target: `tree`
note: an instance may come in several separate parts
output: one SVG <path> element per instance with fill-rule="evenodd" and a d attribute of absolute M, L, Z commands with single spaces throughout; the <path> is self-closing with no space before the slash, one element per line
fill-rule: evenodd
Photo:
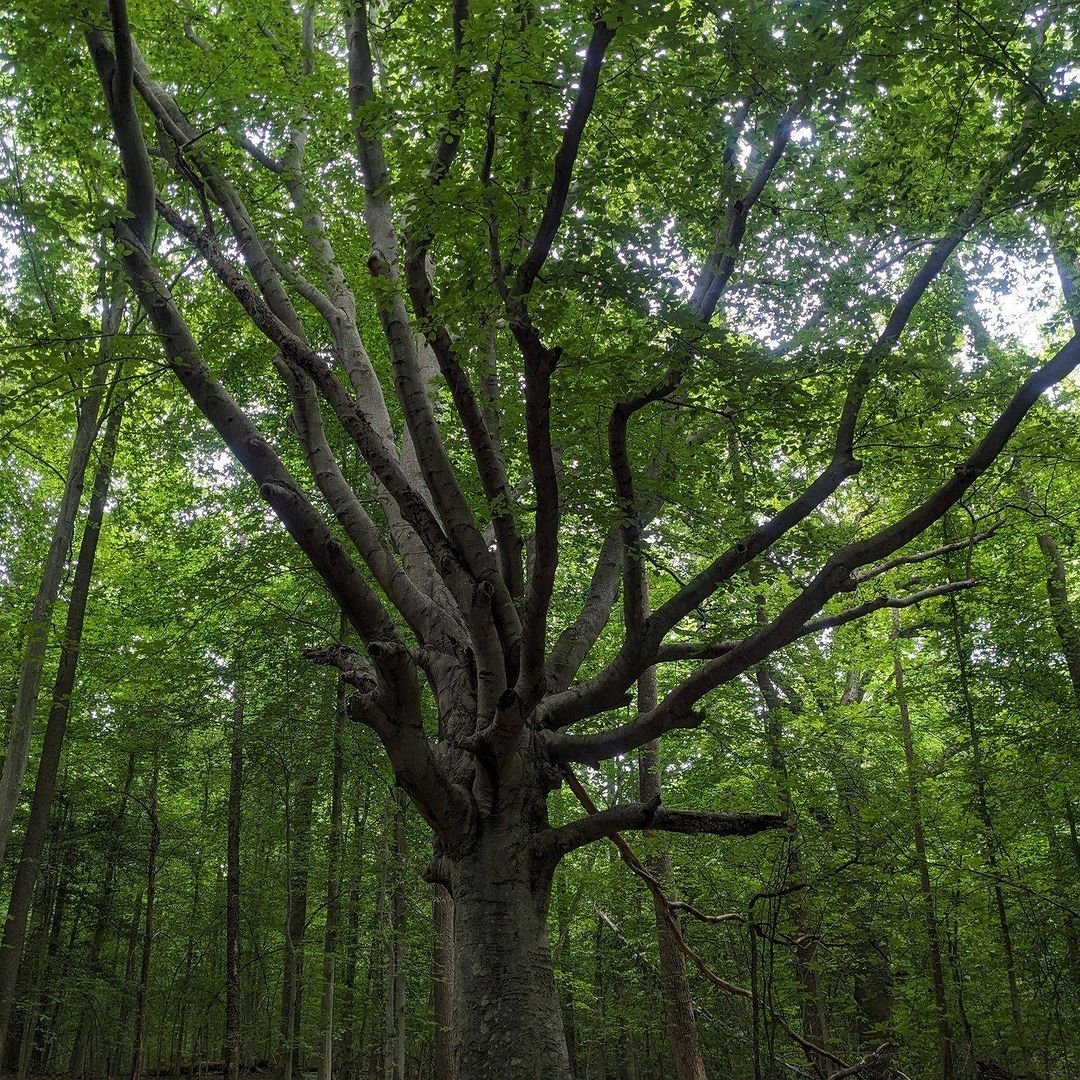
<path fill-rule="evenodd" d="M 989 289 L 984 260 L 1041 244 L 1025 220 L 1047 211 L 1071 178 L 1067 147 L 1077 116 L 1064 65 L 1077 14 L 1066 7 L 1035 20 L 1006 2 L 958 15 L 954 5 L 713 10 L 706 4 L 521 6 L 351 3 L 344 25 L 307 3 L 300 14 L 192 4 L 186 21 L 173 5 L 110 3 L 104 17 L 53 5 L 44 56 L 32 60 L 26 32 L 18 61 L 69 85 L 84 139 L 106 125 L 118 156 L 103 155 L 124 205 L 115 215 L 116 254 L 180 385 L 247 472 L 359 637 L 362 652 L 333 644 L 310 651 L 351 686 L 350 714 L 376 733 L 396 778 L 437 838 L 430 876 L 454 897 L 454 1043 L 462 1077 L 564 1078 L 570 1071 L 551 963 L 546 917 L 555 867 L 575 850 L 627 830 L 742 837 L 784 828 L 776 807 L 684 811 L 641 799 L 553 822 L 548 805 L 575 767 L 595 767 L 700 726 L 722 740 L 708 712 L 723 690 L 792 644 L 887 608 L 904 608 L 974 586 L 969 579 L 905 588 L 905 569 L 943 554 L 911 547 L 955 506 L 994 509 L 996 465 L 1027 413 L 1080 362 L 1078 335 L 1041 360 L 970 362 L 950 269 Z M 731 498 L 725 425 L 735 425 L 743 442 L 747 491 Z M 80 75 L 68 19 L 83 27 L 106 111 Z M 632 688 L 655 667 L 662 694 L 619 722 Z M 742 581 L 748 566 L 766 568 L 762 603 L 747 603 Z M 925 450 L 920 431 L 940 423 L 947 452 Z M 284 998 L 287 1061 L 299 1021 Z M 687 501 L 713 523 L 698 530 Z"/>

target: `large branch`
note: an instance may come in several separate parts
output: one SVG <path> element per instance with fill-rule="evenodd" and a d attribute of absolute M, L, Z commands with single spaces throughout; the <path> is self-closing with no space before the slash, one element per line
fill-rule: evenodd
<path fill-rule="evenodd" d="M 520 635 L 520 622 L 506 585 L 476 523 L 448 457 L 430 404 L 417 353 L 417 345 L 404 303 L 398 269 L 398 241 L 386 193 L 389 173 L 380 138 L 372 131 L 371 112 L 375 106 L 374 69 L 368 33 L 367 0 L 352 4 L 347 33 L 350 102 L 365 194 L 364 214 L 372 249 L 369 266 L 379 292 L 378 313 L 389 348 L 397 394 L 426 485 L 451 542 L 473 577 L 491 584 L 493 613 L 502 645 L 508 655 L 514 654 Z M 470 611 L 471 595 L 461 610 Z"/>
<path fill-rule="evenodd" d="M 728 206 L 724 227 L 717 232 L 713 250 L 700 274 L 690 301 L 690 306 L 704 323 L 708 323 L 734 271 L 739 250 L 745 234 L 749 214 L 767 185 L 789 144 L 794 124 L 801 106 L 801 102 L 781 117 L 768 153 L 742 197 L 732 199 Z M 725 149 L 725 165 L 731 161 Z"/>
<path fill-rule="evenodd" d="M 205 206 L 207 195 L 224 214 L 247 267 L 274 314 L 306 344 L 304 329 L 284 286 L 286 282 L 315 307 L 333 334 L 337 359 L 347 372 L 356 404 L 380 438 L 389 457 L 395 457 L 394 432 L 379 381 L 357 329 L 355 299 L 335 257 L 320 214 L 313 206 L 301 171 L 306 137 L 302 122 L 293 126 L 280 170 L 304 226 L 304 232 L 327 293 L 314 286 L 265 246 L 240 195 L 204 149 L 203 141 L 172 97 L 156 82 L 135 47 L 135 85 L 157 122 L 160 139 L 170 139 L 173 149 L 166 154 L 184 180 L 190 183 Z M 431 559 L 385 486 L 376 480 L 376 487 L 406 573 L 392 565 L 379 534 L 353 495 L 332 453 L 322 454 L 316 470 L 314 448 L 325 443 L 318 407 L 298 400 L 312 398 L 310 377 L 292 367 L 293 376 L 285 378 L 297 409 L 306 416 L 297 427 L 316 480 L 384 590 L 392 577 L 394 585 L 387 591 L 414 629 L 426 639 L 436 627 L 455 634 L 463 619 L 448 596 Z M 310 23 L 305 17 L 305 39 L 309 37 Z M 356 528 L 362 528 L 365 536 L 358 540 Z"/>
<path fill-rule="evenodd" d="M 174 228 L 198 249 L 208 266 L 240 304 L 256 327 L 279 349 L 283 356 L 311 377 L 321 394 L 357 445 L 374 474 L 393 496 L 405 518 L 424 542 L 460 602 L 471 596 L 470 576 L 460 554 L 452 545 L 420 493 L 411 486 L 399 463 L 322 358 L 284 323 L 257 294 L 237 267 L 224 256 L 213 239 L 187 222 L 166 204 L 159 201 L 159 210 Z"/>
<path fill-rule="evenodd" d="M 96 28 L 86 33 L 86 40 L 104 91 L 106 102 L 120 152 L 125 181 L 126 208 L 130 217 L 130 229 L 142 245 L 149 246 L 154 218 L 154 176 L 133 96 L 133 46 L 127 12 L 126 0 L 111 0 L 108 5 L 115 52 L 110 50 L 102 32 Z"/>
<path fill-rule="evenodd" d="M 765 626 L 716 659 L 705 664 L 666 696 L 657 708 L 616 729 L 591 735 L 575 736 L 562 734 L 548 736 L 550 751 L 556 760 L 595 761 L 627 752 L 676 727 L 694 726 L 694 706 L 705 694 L 730 681 L 803 634 L 804 627 L 830 598 L 854 586 L 853 574 L 861 567 L 887 558 L 939 520 L 995 461 L 1020 423 L 1042 393 L 1069 375 L 1080 363 L 1080 333 L 1069 340 L 1051 360 L 1030 375 L 967 458 L 954 468 L 953 476 L 920 505 L 880 532 L 838 550 L 803 591 Z"/>
<path fill-rule="evenodd" d="M 880 595 L 870 600 L 829 616 L 807 622 L 793 640 L 805 637 L 855 621 L 875 611 L 886 609 L 903 609 L 917 605 L 927 600 L 956 591 L 976 587 L 979 583 L 972 579 L 950 582 L 901 596 Z M 740 640 L 731 639 L 704 643 L 692 642 L 675 642 L 662 644 L 656 656 L 657 663 L 666 663 L 699 660 L 710 660 L 726 655 L 739 647 Z"/>
<path fill-rule="evenodd" d="M 117 228 L 118 240 L 128 249 L 122 260 L 133 288 L 150 317 L 174 371 L 196 404 L 259 486 L 261 495 L 271 506 L 329 588 L 364 641 L 399 639 L 392 620 L 342 547 L 263 436 L 231 398 L 225 388 L 210 376 L 192 335 L 146 252 L 122 222 Z"/>
<path fill-rule="evenodd" d="M 629 830 L 654 830 L 693 835 L 748 836 L 767 830 L 783 828 L 785 822 L 783 816 L 755 813 L 670 810 L 655 802 L 617 805 L 551 830 L 537 841 L 542 848 L 554 855 L 561 855 L 598 840 Z"/>
<path fill-rule="evenodd" d="M 461 843 L 471 827 L 471 801 L 466 793 L 453 785 L 435 759 L 433 749 L 423 727 L 419 706 L 419 687 L 414 664 L 391 617 L 341 545 L 265 438 L 219 382 L 211 376 L 188 326 L 157 271 L 142 240 L 124 220 L 116 222 L 116 236 L 127 278 L 152 322 L 174 373 L 244 468 L 259 485 L 260 493 L 308 558 L 367 647 L 378 671 L 380 710 L 384 723 L 372 715 L 402 784 L 412 793 L 422 811 L 448 844 Z M 118 140 L 130 137 L 123 127 L 113 127 Z M 139 145 L 126 147 L 129 153 L 139 153 Z"/>
<path fill-rule="evenodd" d="M 830 462 L 804 492 L 747 536 L 733 544 L 647 618 L 643 634 L 625 641 L 616 658 L 599 675 L 542 703 L 543 720 L 548 727 L 562 727 L 619 704 L 638 675 L 649 664 L 669 630 L 746 565 L 808 517 L 850 477 L 860 472 L 861 463 L 854 455 L 855 426 L 873 374 L 881 360 L 894 349 L 917 304 L 943 269 L 947 260 L 973 226 L 998 183 L 1022 159 L 1034 140 L 1038 102 L 1029 102 L 1019 132 L 1008 152 L 984 175 L 966 206 L 958 213 L 951 231 L 938 242 L 903 292 L 881 334 L 863 356 L 849 385 Z"/>
<path fill-rule="evenodd" d="M 431 346 L 452 396 L 456 412 L 466 433 L 489 508 L 496 539 L 501 572 L 511 596 L 516 599 L 524 592 L 521 559 L 523 545 L 514 520 L 512 495 L 503 458 L 480 404 L 468 373 L 458 357 L 457 348 L 447 327 L 436 318 L 433 287 L 427 264 L 428 241 L 422 240 L 407 248 L 406 273 L 410 297 L 421 329 Z"/>
<path fill-rule="evenodd" d="M 551 692 L 561 692 L 567 688 L 607 624 L 617 600 L 623 571 L 623 531 L 621 525 L 614 525 L 608 532 L 604 540 L 580 611 L 574 621 L 562 631 L 551 650 L 546 664 L 548 687 Z"/>

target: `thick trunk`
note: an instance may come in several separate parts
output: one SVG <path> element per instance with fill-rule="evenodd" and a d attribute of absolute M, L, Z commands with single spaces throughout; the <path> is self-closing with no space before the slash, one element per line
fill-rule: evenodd
<path fill-rule="evenodd" d="M 454 1044 L 460 1076 L 475 1080 L 566 1080 L 571 1074 L 553 973 L 547 919 L 553 867 L 535 862 L 528 852 L 527 838 L 517 828 L 501 827 L 490 818 L 484 825 L 476 848 L 452 864 L 451 876 L 454 905 L 455 970 L 454 987 Z"/>

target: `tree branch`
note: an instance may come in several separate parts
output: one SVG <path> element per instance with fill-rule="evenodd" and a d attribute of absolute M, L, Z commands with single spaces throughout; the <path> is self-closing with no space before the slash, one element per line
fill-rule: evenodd
<path fill-rule="evenodd" d="M 582 136 L 593 107 L 604 57 L 617 30 L 599 18 L 593 25 L 593 31 L 579 79 L 579 88 L 555 159 L 553 179 L 538 229 L 530 248 L 518 269 L 511 292 L 511 298 L 523 298 L 530 292 L 536 277 L 547 258 L 560 225 Z"/>
<path fill-rule="evenodd" d="M 615 806 L 552 830 L 541 843 L 553 853 L 562 854 L 625 830 L 655 830 L 693 835 L 736 836 L 750 836 L 759 832 L 784 827 L 783 816 L 737 812 L 706 812 L 670 810 L 656 803 L 636 803 Z"/>
<path fill-rule="evenodd" d="M 810 584 L 770 622 L 713 661 L 706 663 L 666 696 L 657 709 L 615 729 L 587 736 L 548 735 L 549 751 L 555 760 L 595 761 L 631 750 L 676 727 L 692 726 L 688 721 L 697 702 L 707 693 L 728 682 L 806 632 L 808 621 L 834 596 L 855 586 L 852 575 L 859 567 L 887 558 L 939 520 L 995 461 L 1026 414 L 1045 390 L 1061 381 L 1080 364 L 1080 334 L 1076 335 L 1049 361 L 1030 375 L 967 458 L 955 467 L 953 477 L 937 489 L 925 502 L 891 525 L 868 538 L 840 549 L 828 560 Z"/>

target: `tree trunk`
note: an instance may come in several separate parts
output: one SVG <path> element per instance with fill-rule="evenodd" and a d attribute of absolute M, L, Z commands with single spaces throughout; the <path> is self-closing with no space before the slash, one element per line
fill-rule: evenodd
<path fill-rule="evenodd" d="M 14 881 L 0 949 L 0 1047 L 6 1043 L 18 972 L 23 952 L 28 915 L 48 829 L 49 818 L 55 794 L 59 765 L 75 682 L 81 638 L 100 531 L 102 524 L 122 411 L 122 402 L 118 402 L 109 415 L 77 559 L 62 644 L 62 648 L 21 857 Z"/>
<path fill-rule="evenodd" d="M 795 929 L 796 944 L 792 952 L 799 999 L 803 1035 L 809 1043 L 821 1049 L 821 1053 L 805 1047 L 808 1060 L 818 1074 L 828 1078 L 835 1070 L 835 1063 L 828 1055 L 830 1051 L 829 1038 L 816 965 L 818 934 L 803 890 L 795 890 L 790 915 Z M 758 667 L 756 677 L 766 709 L 766 737 L 770 762 L 781 804 L 788 818 L 787 831 L 788 846 L 786 881 L 792 886 L 802 884 L 803 877 L 798 839 L 798 830 L 784 745 L 785 736 L 782 717 L 783 706 L 769 665 L 764 664 Z M 754 583 L 758 584 L 759 576 L 754 574 Z"/>
<path fill-rule="evenodd" d="M 651 894 L 659 949 L 662 994 L 664 1000 L 666 1024 L 676 1080 L 705 1080 L 706 1072 L 701 1052 L 697 1024 L 686 971 L 684 954 L 678 947 L 668 920 L 669 914 L 656 894 Z M 654 740 L 645 747 L 639 762 L 639 790 L 641 802 L 648 803 L 661 797 L 660 743 Z M 666 846 L 646 855 L 644 862 L 647 870 L 664 886 L 671 875 L 671 860 L 664 837 L 656 837 L 655 844 Z M 643 713 L 656 707 L 657 697 L 655 669 L 649 669 L 638 683 L 638 710 Z"/>
<path fill-rule="evenodd" d="M 390 921 L 387 945 L 387 956 L 383 1074 L 385 1080 L 405 1080 L 406 1034 L 406 986 L 404 961 L 405 949 L 406 905 L 404 873 L 407 854 L 406 814 L 407 800 L 404 791 L 395 787 L 392 794 L 393 812 L 391 825 L 394 841 L 391 869 L 392 881 L 390 895 Z"/>
<path fill-rule="evenodd" d="M 104 374 L 112 337 L 118 328 L 123 308 L 120 298 L 108 295 L 103 275 L 101 291 L 104 308 L 102 318 L 101 361 L 92 374 L 89 391 L 77 407 L 77 426 L 67 469 L 64 488 L 39 586 L 25 631 L 24 651 L 0 783 L 0 867 L 3 863 L 28 762 L 51 618 L 73 537 L 76 519 L 83 492 L 86 471 L 99 422 L 99 414 L 105 390 Z"/>
<path fill-rule="evenodd" d="M 299 1074 L 301 1063 L 300 1026 L 302 1014 L 303 954 L 307 917 L 310 830 L 318 771 L 317 766 L 303 772 L 297 786 L 294 814 L 286 837 L 289 858 L 288 891 L 285 931 L 285 949 L 282 994 L 280 1071 L 285 1080 Z"/>
<path fill-rule="evenodd" d="M 930 958 L 930 971 L 935 1003 L 941 1069 L 944 1080 L 954 1080 L 955 1074 L 953 1039 L 949 1017 L 939 932 L 929 871 L 908 704 L 904 681 L 904 671 L 899 648 L 900 620 L 898 612 L 893 611 L 894 675 L 906 766 L 906 775 L 914 841 Z"/>
<path fill-rule="evenodd" d="M 135 960 L 138 944 L 139 931 L 144 907 L 142 890 L 139 891 L 132 910 L 126 938 L 124 976 L 120 996 L 120 1002 L 117 1029 L 110 1051 L 107 1072 L 110 1079 L 118 1075 L 121 1064 L 121 1058 L 125 1051 L 124 1042 L 130 1009 L 130 996 L 129 989 L 135 977 Z"/>
<path fill-rule="evenodd" d="M 432 969 L 434 996 L 435 1044 L 434 1055 L 434 1080 L 457 1080 L 457 1072 L 454 1059 L 452 1034 L 453 1030 L 454 921 L 453 902 L 449 892 L 441 885 L 436 885 L 433 906 L 434 943 Z"/>
<path fill-rule="evenodd" d="M 949 594 L 951 620 L 961 692 L 972 750 L 972 769 L 976 799 L 976 810 L 984 831 L 987 863 L 994 880 L 992 889 L 1004 956 L 1013 1028 L 1025 1072 L 1030 1071 L 1030 1053 L 1028 1048 L 1016 969 L 1017 965 L 1003 889 L 998 879 L 1000 843 L 994 825 L 987 793 L 987 784 L 980 733 L 972 699 L 969 678 L 970 646 L 965 642 L 955 595 Z"/>
<path fill-rule="evenodd" d="M 327 896 L 323 967 L 323 989 L 321 1023 L 321 1045 L 317 1080 L 330 1080 L 333 1073 L 335 972 L 341 903 L 340 896 L 340 870 L 339 863 L 342 834 L 342 794 L 344 770 L 344 746 L 346 711 L 345 682 L 338 679 L 333 742 L 331 813 L 328 853 Z M 343 618 L 341 631 L 343 638 L 347 627 Z"/>
<path fill-rule="evenodd" d="M 136 997 L 136 1011 L 131 1060 L 130 1080 L 140 1080 L 144 1063 L 147 1011 L 147 1002 L 153 933 L 153 923 L 158 851 L 160 840 L 157 806 L 157 799 L 159 772 L 159 759 L 155 751 L 149 792 L 148 815 L 151 825 L 147 861 L 147 884 L 143 942 L 139 980 Z"/>
<path fill-rule="evenodd" d="M 510 825 L 496 815 L 484 821 L 476 848 L 452 863 L 451 878 L 454 906 L 455 973 L 454 996 L 454 1043 L 460 1076 L 473 1080 L 567 1080 L 571 1075 L 553 973 L 547 919 L 553 868 L 532 858 L 520 826 Z"/>
<path fill-rule="evenodd" d="M 370 801 L 370 789 L 365 789 L 363 815 L 356 805 L 353 810 L 353 837 L 349 862 L 354 869 L 351 878 L 345 923 L 346 933 L 344 987 L 340 1044 L 335 1056 L 337 1060 L 337 1073 L 341 1080 L 354 1080 L 357 1076 L 357 1001 L 358 997 L 357 980 L 360 944 L 360 903 L 363 856 L 362 840 L 366 825 Z"/>
<path fill-rule="evenodd" d="M 243 752 L 242 735 L 245 704 L 242 690 L 237 689 L 232 723 L 227 823 L 226 916 L 226 1016 L 224 1046 L 225 1080 L 238 1080 L 240 1064 L 240 849 L 241 805 L 243 777 Z"/>
<path fill-rule="evenodd" d="M 127 804 L 135 769 L 135 754 L 130 753 L 128 760 L 122 792 L 112 829 L 107 839 L 108 851 L 101 889 L 98 896 L 94 930 L 91 937 L 87 967 L 94 986 L 102 974 L 101 953 L 109 923 L 115 886 L 116 867 L 119 857 L 119 836 L 126 814 Z M 82 1006 L 72 1045 L 69 1074 L 75 1080 L 80 1080 L 86 1068 L 87 1049 L 93 1014 L 90 1002 Z"/>

